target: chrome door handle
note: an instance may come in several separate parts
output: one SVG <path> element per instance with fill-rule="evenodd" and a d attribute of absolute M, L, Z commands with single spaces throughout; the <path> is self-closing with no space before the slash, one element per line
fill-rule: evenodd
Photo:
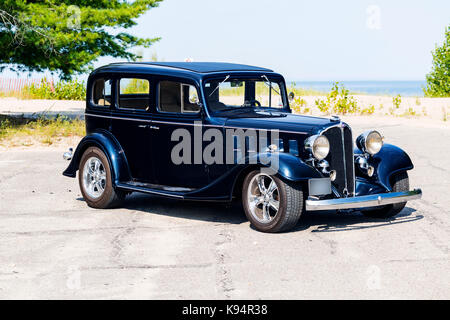
<path fill-rule="evenodd" d="M 155 126 L 147 125 L 138 125 L 139 128 L 147 129 L 146 128 L 154 130 L 159 130 L 159 127 Z"/>

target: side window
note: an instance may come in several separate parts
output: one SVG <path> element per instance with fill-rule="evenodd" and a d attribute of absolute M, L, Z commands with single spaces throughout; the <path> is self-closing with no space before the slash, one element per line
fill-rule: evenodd
<path fill-rule="evenodd" d="M 103 78 L 95 80 L 93 87 L 93 103 L 97 106 L 108 107 L 111 105 L 111 101 L 112 97 L 111 94 L 112 80 L 110 79 L 104 79 Z"/>
<path fill-rule="evenodd" d="M 150 103 L 150 84 L 149 80 L 145 79 L 131 78 L 121 78 L 119 84 L 119 107 L 122 108 L 142 110 L 148 110 Z"/>
<path fill-rule="evenodd" d="M 161 81 L 159 84 L 159 111 L 162 112 L 179 113 L 186 114 L 193 113 L 197 113 L 200 111 L 200 107 L 198 103 L 199 99 L 197 90 L 195 86 L 178 82 L 172 81 Z"/>

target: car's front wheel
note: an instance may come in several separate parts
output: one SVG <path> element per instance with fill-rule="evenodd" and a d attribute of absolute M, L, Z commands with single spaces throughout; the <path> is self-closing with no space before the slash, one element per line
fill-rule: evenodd
<path fill-rule="evenodd" d="M 79 167 L 79 184 L 82 195 L 89 206 L 95 208 L 110 208 L 119 205 L 125 196 L 125 193 L 119 190 L 115 190 L 112 184 L 111 172 L 108 160 L 102 150 L 96 147 L 88 147 L 84 153 L 81 159 Z"/>
<path fill-rule="evenodd" d="M 249 173 L 244 181 L 242 191 L 242 198 L 244 210 L 247 217 L 250 222 L 257 230 L 265 232 L 279 232 L 288 230 L 294 227 L 297 223 L 304 209 L 303 198 L 303 192 L 300 185 L 283 181 L 276 176 L 267 174 L 257 170 Z"/>
<path fill-rule="evenodd" d="M 392 217 L 396 215 L 402 211 L 405 206 L 407 202 L 398 203 L 384 206 L 376 208 L 369 208 L 362 211 L 365 216 L 376 218 L 387 218 Z M 392 192 L 400 192 L 409 190 L 409 180 L 407 172 L 402 172 L 393 176 L 391 181 L 392 187 Z"/>

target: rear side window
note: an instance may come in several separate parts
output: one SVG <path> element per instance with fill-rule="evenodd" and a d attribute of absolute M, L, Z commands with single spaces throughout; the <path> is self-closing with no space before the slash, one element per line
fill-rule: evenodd
<path fill-rule="evenodd" d="M 150 84 L 149 80 L 145 79 L 133 78 L 121 78 L 119 84 L 119 107 L 121 108 L 141 110 L 148 110 L 150 105 Z"/>
<path fill-rule="evenodd" d="M 97 106 L 105 107 L 109 107 L 111 105 L 112 97 L 111 93 L 112 81 L 111 79 L 106 79 L 103 78 L 95 80 L 93 87 L 93 104 Z"/>
<path fill-rule="evenodd" d="M 180 113 L 185 114 L 194 113 L 198 113 L 200 109 L 198 94 L 197 90 L 195 86 L 178 82 L 172 81 L 161 81 L 159 84 L 159 112 Z"/>

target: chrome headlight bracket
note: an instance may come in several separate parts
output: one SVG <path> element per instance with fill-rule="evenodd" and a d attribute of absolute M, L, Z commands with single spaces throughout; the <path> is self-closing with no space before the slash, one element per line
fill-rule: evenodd
<path fill-rule="evenodd" d="M 355 160 L 356 164 L 364 174 L 365 174 L 369 177 L 371 177 L 373 176 L 375 172 L 375 168 L 369 164 L 369 155 L 367 154 L 364 154 L 357 156 Z"/>
<path fill-rule="evenodd" d="M 321 172 L 325 174 L 329 174 L 330 173 L 329 169 L 330 165 L 329 165 L 328 161 L 327 161 L 323 159 L 324 160 L 319 161 L 317 165 L 321 170 Z"/>

